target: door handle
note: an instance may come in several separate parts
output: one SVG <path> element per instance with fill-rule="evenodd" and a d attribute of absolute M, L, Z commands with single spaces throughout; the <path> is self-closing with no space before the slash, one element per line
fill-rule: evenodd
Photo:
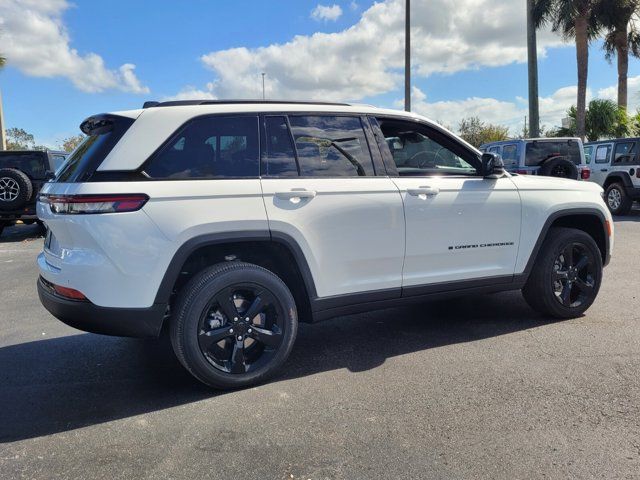
<path fill-rule="evenodd" d="M 409 195 L 416 196 L 420 196 L 431 197 L 436 195 L 440 192 L 438 187 L 421 186 L 417 188 L 408 188 L 407 191 Z"/>
<path fill-rule="evenodd" d="M 607 172 L 609 170 L 607 169 L 602 169 L 599 171 L 603 172 Z"/>
<path fill-rule="evenodd" d="M 289 191 L 279 192 L 275 192 L 275 196 L 281 199 L 288 200 L 294 203 L 298 203 L 304 198 L 311 198 L 315 197 L 317 192 L 315 191 L 303 189 L 293 189 Z"/>

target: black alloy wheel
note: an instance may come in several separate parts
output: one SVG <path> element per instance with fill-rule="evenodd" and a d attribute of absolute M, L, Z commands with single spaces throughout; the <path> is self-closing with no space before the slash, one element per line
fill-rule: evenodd
<path fill-rule="evenodd" d="M 558 301 L 564 306 L 570 308 L 579 307 L 587 301 L 592 299 L 595 287 L 596 270 L 596 263 L 592 252 L 583 244 L 576 242 L 571 242 L 565 248 L 557 257 L 554 264 L 554 269 L 552 277 L 553 285 L 553 290 Z"/>
<path fill-rule="evenodd" d="M 204 270 L 193 277 L 180 291 L 172 311 L 170 329 L 171 341 L 177 357 L 186 369 L 202 382 L 215 388 L 226 389 L 243 387 L 260 383 L 271 377 L 287 359 L 296 337 L 298 322 L 296 304 L 290 291 L 284 282 L 272 272 L 256 265 L 237 261 L 217 264 Z"/>
<path fill-rule="evenodd" d="M 215 294 L 203 311 L 200 319 L 198 331 L 198 341 L 202 353 L 213 366 L 223 372 L 237 374 L 249 372 L 269 363 L 275 355 L 283 340 L 283 320 L 285 315 L 280 304 L 274 297 L 272 293 L 260 285 L 240 283 L 225 288 Z"/>
<path fill-rule="evenodd" d="M 595 241 L 588 233 L 573 228 L 559 227 L 551 227 L 533 263 L 533 267 L 522 292 L 527 303 L 535 310 L 545 315 L 560 319 L 578 318 L 591 306 L 598 294 L 602 279 L 603 255 Z"/>

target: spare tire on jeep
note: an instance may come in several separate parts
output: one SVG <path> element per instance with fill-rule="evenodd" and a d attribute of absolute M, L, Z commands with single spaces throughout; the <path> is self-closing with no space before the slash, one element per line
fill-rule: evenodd
<path fill-rule="evenodd" d="M 19 170 L 12 168 L 4 168 L 0 170 L 0 211 L 10 211 L 22 208 L 31 198 L 33 194 L 33 186 L 31 181 L 25 173 Z"/>
<path fill-rule="evenodd" d="M 578 170 L 575 164 L 570 160 L 562 156 L 553 157 L 543 162 L 540 169 L 539 174 L 545 176 L 573 179 L 578 179 Z"/>

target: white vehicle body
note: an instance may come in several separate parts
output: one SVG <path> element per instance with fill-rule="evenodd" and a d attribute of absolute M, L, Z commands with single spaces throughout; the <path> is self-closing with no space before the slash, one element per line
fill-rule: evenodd
<path fill-rule="evenodd" d="M 134 121 L 95 170 L 101 175 L 114 174 L 118 180 L 71 182 L 54 181 L 45 185 L 37 208 L 38 216 L 51 229 L 44 250 L 38 257 L 39 273 L 46 283 L 81 292 L 86 300 L 82 316 L 96 315 L 102 322 L 119 315 L 132 325 L 139 317 L 146 325 L 132 328 L 85 325 L 69 312 L 71 299 L 59 299 L 62 306 L 46 306 L 59 318 L 92 331 L 129 335 L 157 335 L 184 264 L 200 248 L 237 242 L 255 249 L 274 242 L 288 251 L 304 283 L 309 303 L 310 319 L 324 318 L 339 313 L 366 309 L 367 305 L 437 294 L 518 289 L 525 283 L 546 232 L 555 224 L 591 231 L 601 250 L 603 263 L 607 263 L 613 247 L 612 218 L 602 199 L 602 189 L 594 183 L 543 177 L 504 174 L 499 178 L 486 178 L 478 174 L 401 176 L 377 169 L 374 175 L 358 176 L 273 178 L 262 174 L 247 178 L 157 180 L 133 176 L 124 182 L 119 176 L 138 171 L 186 122 L 205 116 L 257 116 L 261 130 L 263 116 L 330 115 L 358 117 L 363 123 L 367 140 L 377 166 L 389 161 L 389 151 L 367 118 L 409 122 L 431 130 L 479 158 L 481 153 L 422 116 L 366 106 L 264 103 L 212 104 L 162 106 L 112 114 Z M 53 212 L 51 204 L 56 197 L 143 194 L 149 198 L 141 209 L 126 212 L 70 215 Z"/>

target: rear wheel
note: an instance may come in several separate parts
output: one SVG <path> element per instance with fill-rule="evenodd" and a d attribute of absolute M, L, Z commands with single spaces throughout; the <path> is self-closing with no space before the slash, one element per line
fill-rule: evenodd
<path fill-rule="evenodd" d="M 295 302 L 289 290 L 282 280 L 270 271 L 256 265 L 238 262 L 228 262 L 208 268 L 191 279 L 179 294 L 170 328 L 171 341 L 176 355 L 185 368 L 203 383 L 216 388 L 225 389 L 243 387 L 262 382 L 274 375 L 288 357 L 296 337 L 298 320 Z"/>
<path fill-rule="evenodd" d="M 617 215 L 625 215 L 629 213 L 632 207 L 633 201 L 626 193 L 624 186 L 620 183 L 612 183 L 606 190 L 605 199 L 608 207 L 612 214 Z"/>
<path fill-rule="evenodd" d="M 541 313 L 560 319 L 575 318 L 584 313 L 594 301 L 600 288 L 603 267 L 601 254 L 593 238 L 583 231 L 569 228 L 551 228 L 538 255 L 533 269 L 523 290 L 524 298 L 531 307 Z"/>

